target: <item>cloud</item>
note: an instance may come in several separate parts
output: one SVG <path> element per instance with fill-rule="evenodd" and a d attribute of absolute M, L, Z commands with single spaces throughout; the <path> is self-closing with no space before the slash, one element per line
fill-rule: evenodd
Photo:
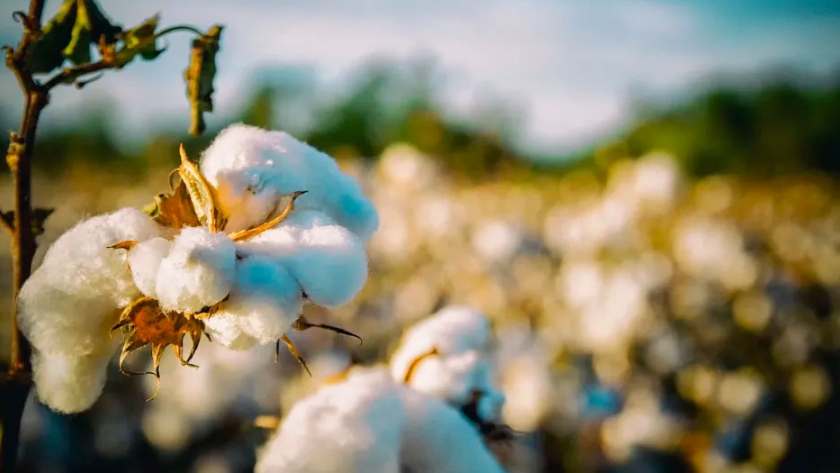
<path fill-rule="evenodd" d="M 257 66 L 288 63 L 311 65 L 327 83 L 342 86 L 349 72 L 376 54 L 405 59 L 419 54 L 432 55 L 447 73 L 446 94 L 457 109 L 466 110 L 486 91 L 520 101 L 529 113 L 525 140 L 536 147 L 573 148 L 617 127 L 627 118 L 630 90 L 673 91 L 716 71 L 748 72 L 779 61 L 822 72 L 840 63 L 840 51 L 828 45 L 840 43 L 840 19 L 835 15 L 768 15 L 751 17 L 723 15 L 720 3 L 687 2 L 670 3 L 654 0 L 559 1 L 551 0 L 469 0 L 453 4 L 439 0 L 392 2 L 385 0 L 321 0 L 277 2 L 209 0 L 199 3 L 152 0 L 145 2 L 113 2 L 106 5 L 113 17 L 135 24 L 160 9 L 164 24 L 187 22 L 204 28 L 217 21 L 225 24 L 217 94 L 218 117 L 233 111 Z M 89 88 L 106 92 L 128 106 L 131 126 L 141 131 L 150 116 L 181 114 L 186 107 L 180 74 L 188 56 L 187 37 L 173 36 L 167 41 L 171 49 L 158 61 L 130 67 Z M 58 106 L 60 113 L 70 112 L 75 106 Z"/>

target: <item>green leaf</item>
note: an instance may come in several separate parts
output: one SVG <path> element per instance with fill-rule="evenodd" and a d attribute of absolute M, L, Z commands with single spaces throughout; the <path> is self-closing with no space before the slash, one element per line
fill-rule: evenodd
<path fill-rule="evenodd" d="M 98 44 L 98 42 L 104 38 L 104 42 L 108 44 L 113 44 L 116 40 L 117 36 L 123 31 L 120 26 L 112 24 L 94 0 L 84 0 L 86 4 L 86 8 L 91 26 L 91 39 L 94 44 Z"/>
<path fill-rule="evenodd" d="M 47 218 L 53 213 L 55 209 L 47 208 L 34 208 L 32 211 L 32 232 L 33 236 L 38 236 L 44 233 L 44 224 Z M 0 216 L 9 228 L 14 228 L 14 223 L 15 211 L 10 211 L 0 212 Z"/>
<path fill-rule="evenodd" d="M 155 33 L 158 25 L 159 15 L 155 15 L 142 23 L 136 27 L 123 32 L 120 38 L 123 43 L 123 47 L 116 54 L 116 60 L 118 67 L 122 67 L 130 62 L 138 55 L 145 60 L 150 60 L 154 59 L 162 53 L 165 49 L 158 49 L 157 44 L 157 39 Z"/>
<path fill-rule="evenodd" d="M 91 54 L 92 28 L 86 2 L 82 1 L 78 1 L 76 19 L 72 32 L 71 39 L 69 43 L 62 52 L 63 56 L 75 64 L 83 64 L 91 61 Z"/>
<path fill-rule="evenodd" d="M 50 19 L 42 29 L 42 33 L 32 46 L 26 59 L 26 66 L 29 71 L 36 74 L 41 73 L 47 73 L 61 66 L 64 61 L 63 51 L 68 45 L 72 38 L 77 15 L 77 0 L 65 0 L 54 17 Z"/>
<path fill-rule="evenodd" d="M 219 42 L 223 27 L 215 24 L 207 33 L 193 41 L 189 66 L 184 73 L 187 84 L 187 93 L 191 108 L 192 116 L 190 134 L 197 135 L 202 134 L 206 127 L 203 116 L 203 112 L 211 112 L 213 108 L 212 95 L 214 91 L 213 84 L 216 72 L 215 57 L 219 50 Z"/>

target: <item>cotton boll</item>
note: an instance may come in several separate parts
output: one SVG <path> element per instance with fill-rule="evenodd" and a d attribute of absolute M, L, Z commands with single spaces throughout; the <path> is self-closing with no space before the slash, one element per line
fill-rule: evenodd
<path fill-rule="evenodd" d="M 367 256 L 362 242 L 352 233 L 321 212 L 296 210 L 281 224 L 239 245 L 240 251 L 246 254 L 259 254 L 271 256 L 276 261 L 286 267 L 312 302 L 320 305 L 333 307 L 341 305 L 352 299 L 364 287 L 368 274 Z"/>
<path fill-rule="evenodd" d="M 218 312 L 208 319 L 206 323 L 216 333 L 228 330 L 238 335 L 223 334 L 220 338 L 238 345 L 245 340 L 239 340 L 243 335 L 253 339 L 262 344 L 275 342 L 286 332 L 302 311 L 303 299 L 300 286 L 287 269 L 268 257 L 251 256 L 237 262 L 234 285 L 229 298 Z"/>
<path fill-rule="evenodd" d="M 106 340 L 95 353 L 83 355 L 65 355 L 50 353 L 43 353 L 34 349 L 31 359 L 33 368 L 33 378 L 37 396 L 41 402 L 56 411 L 64 413 L 76 413 L 89 409 L 100 395 L 105 384 L 108 364 L 116 345 Z"/>
<path fill-rule="evenodd" d="M 118 318 L 119 310 L 140 295 L 134 284 L 122 250 L 107 248 L 124 240 L 147 240 L 160 234 L 161 228 L 148 216 L 138 210 L 127 208 L 110 214 L 100 215 L 81 222 L 60 236 L 47 251 L 40 266 L 25 283 L 20 293 L 18 322 L 21 329 L 34 348 L 44 355 L 57 354 L 68 356 L 90 354 L 97 350 Z"/>
<path fill-rule="evenodd" d="M 145 241 L 141 241 L 128 251 L 127 260 L 131 270 L 134 283 L 141 292 L 148 297 L 157 298 L 156 283 L 158 272 L 162 261 L 169 253 L 172 245 L 169 241 L 163 238 L 158 237 Z"/>
<path fill-rule="evenodd" d="M 463 306 L 449 306 L 412 327 L 405 333 L 398 349 L 392 356 L 390 365 L 395 379 L 403 379 L 410 365 L 418 358 L 435 348 L 440 356 L 447 356 L 461 353 L 471 350 L 484 350 L 490 342 L 491 334 L 489 320 L 481 313 L 469 307 Z"/>
<path fill-rule="evenodd" d="M 364 241 L 368 240 L 379 225 L 377 212 L 371 201 L 364 196 L 358 184 L 352 178 L 341 171 L 333 158 L 283 132 L 266 130 L 251 126 L 236 124 L 223 129 L 202 155 L 201 170 L 210 184 L 217 188 L 221 208 L 229 217 L 227 230 L 236 231 L 260 224 L 276 207 L 280 196 L 297 191 L 308 191 L 296 201 L 296 208 L 321 211 L 329 215 Z"/>
<path fill-rule="evenodd" d="M 399 391 L 405 414 L 405 420 L 400 455 L 402 464 L 410 471 L 422 471 L 447 473 L 496 472 L 503 473 L 503 469 L 488 449 L 472 424 L 456 410 L 434 397 L 409 389 L 403 389 Z"/>
<path fill-rule="evenodd" d="M 173 243 L 169 254 L 161 261 L 156 283 L 156 293 L 163 309 L 191 313 L 197 312 L 204 307 L 213 305 L 225 298 L 229 293 L 233 284 L 236 258 L 236 250 L 233 242 L 224 234 L 212 233 L 204 227 L 186 227 L 178 234 Z"/>
<path fill-rule="evenodd" d="M 311 396 L 297 403 L 288 414 L 277 432 L 259 453 L 255 473 L 274 472 L 333 471 L 383 473 L 396 473 L 400 471 L 399 451 L 404 415 L 398 388 L 391 380 L 386 371 L 358 369 L 351 372 L 346 381 L 332 385 L 327 385 Z"/>

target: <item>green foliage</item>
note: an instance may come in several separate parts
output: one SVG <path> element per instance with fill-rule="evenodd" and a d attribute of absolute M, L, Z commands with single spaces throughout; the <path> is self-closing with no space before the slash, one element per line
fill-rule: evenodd
<path fill-rule="evenodd" d="M 93 0 L 65 0 L 58 12 L 44 27 L 42 35 L 35 43 L 27 59 L 27 66 L 32 73 L 47 73 L 61 66 L 66 59 L 76 65 L 91 62 L 91 46 L 99 44 L 113 44 L 121 31 L 120 27 L 112 24 Z"/>
<path fill-rule="evenodd" d="M 155 33 L 158 25 L 159 15 L 155 15 L 134 28 L 128 30 L 122 33 L 120 37 L 123 43 L 124 47 L 115 53 L 115 62 L 121 67 L 130 62 L 138 55 L 144 60 L 152 60 L 159 56 L 166 49 L 158 49 L 157 44 L 157 37 Z"/>
<path fill-rule="evenodd" d="M 777 81 L 752 92 L 728 88 L 714 90 L 680 107 L 673 108 L 634 126 L 626 135 L 624 139 L 631 154 L 637 156 L 652 150 L 661 149 L 674 153 L 683 163 L 688 174 L 700 176 L 718 173 L 727 173 L 757 176 L 775 176 L 813 170 L 840 175 L 840 80 L 826 88 L 811 88 L 794 85 L 787 81 Z"/>

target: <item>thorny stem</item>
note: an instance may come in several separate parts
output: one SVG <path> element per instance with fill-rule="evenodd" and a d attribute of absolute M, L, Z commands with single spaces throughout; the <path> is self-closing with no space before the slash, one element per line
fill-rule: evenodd
<path fill-rule="evenodd" d="M 13 276 L 11 324 L 11 351 L 9 371 L 0 385 L 0 416 L 2 441 L 0 441 L 0 472 L 15 472 L 18 449 L 21 419 L 31 385 L 30 346 L 19 330 L 17 324 L 17 300 L 20 289 L 30 274 L 35 245 L 32 228 L 31 179 L 31 163 L 39 118 L 42 110 L 49 101 L 48 89 L 37 84 L 25 66 L 26 55 L 41 31 L 41 18 L 45 0 L 31 0 L 28 15 L 17 15 L 23 24 L 24 32 L 17 49 L 6 48 L 5 64 L 17 77 L 24 95 L 25 107 L 19 133 L 10 133 L 10 143 L 6 158 L 13 177 L 14 187 L 14 213 L 11 250 L 13 265 Z"/>

